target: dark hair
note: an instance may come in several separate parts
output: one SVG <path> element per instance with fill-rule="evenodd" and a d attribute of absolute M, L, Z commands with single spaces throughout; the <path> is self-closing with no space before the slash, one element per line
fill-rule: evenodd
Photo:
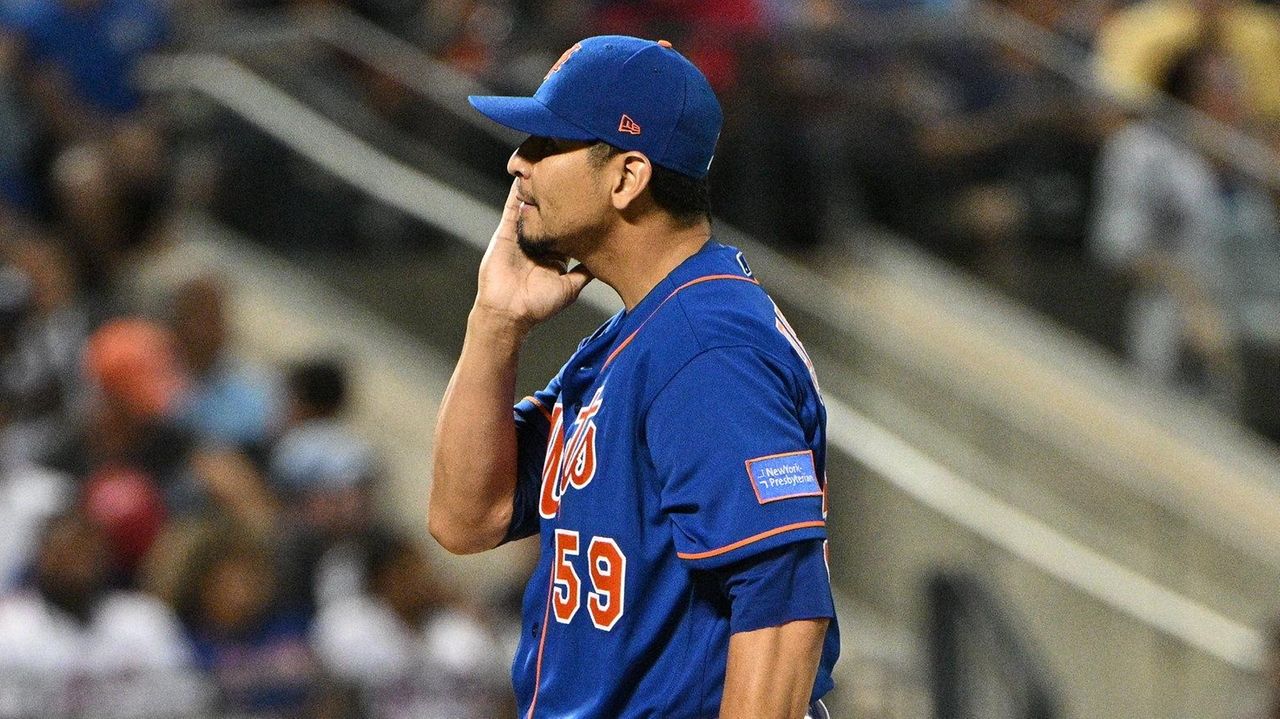
<path fill-rule="evenodd" d="M 709 182 L 706 177 L 698 179 L 656 164 L 652 164 L 652 173 L 648 188 L 655 204 L 684 225 L 691 225 L 701 220 L 710 220 L 710 197 Z M 590 148 L 592 162 L 598 167 L 603 166 L 609 159 L 624 151 L 603 141 L 599 141 Z"/>
<path fill-rule="evenodd" d="M 247 560 L 258 564 L 268 572 L 273 583 L 278 581 L 277 568 L 267 547 L 241 529 L 229 524 L 214 523 L 198 539 L 187 558 L 178 591 L 173 601 L 175 613 L 181 621 L 190 628 L 200 627 L 203 620 L 201 614 L 206 582 L 216 569 L 229 562 Z M 278 600 L 279 586 L 273 586 L 271 600 L 273 604 Z"/>
<path fill-rule="evenodd" d="M 309 409 L 323 416 L 331 416 L 341 411 L 345 405 L 347 394 L 347 377 L 345 368 L 341 363 L 332 359 L 323 358 L 303 361 L 294 366 L 289 373 L 287 380 L 288 388 L 298 401 Z"/>
<path fill-rule="evenodd" d="M 399 533 L 375 531 L 365 538 L 363 542 L 366 555 L 365 578 L 366 592 L 376 593 L 384 572 L 398 561 L 407 556 L 420 556 L 418 546 L 414 541 Z"/>
<path fill-rule="evenodd" d="M 1213 47 L 1204 45 L 1197 45 L 1184 50 L 1173 56 L 1166 64 L 1159 83 L 1160 90 L 1172 98 L 1185 104 L 1193 104 L 1194 94 L 1205 84 L 1204 67 L 1207 62 L 1219 56 Z"/>

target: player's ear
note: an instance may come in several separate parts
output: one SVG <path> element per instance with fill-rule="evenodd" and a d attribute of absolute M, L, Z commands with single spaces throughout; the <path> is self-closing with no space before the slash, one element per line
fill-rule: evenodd
<path fill-rule="evenodd" d="M 611 190 L 611 200 L 617 210 L 622 211 L 632 207 L 636 199 L 641 196 L 647 187 L 652 176 L 652 166 L 648 158 L 641 152 L 623 152 L 616 160 L 617 171 L 613 175 L 613 186 Z"/>

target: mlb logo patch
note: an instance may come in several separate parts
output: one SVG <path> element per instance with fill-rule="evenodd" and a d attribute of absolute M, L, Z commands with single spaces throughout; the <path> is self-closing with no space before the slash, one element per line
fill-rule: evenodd
<path fill-rule="evenodd" d="M 794 452 L 770 455 L 745 461 L 746 469 L 759 503 L 763 504 L 789 498 L 809 496 L 822 496 L 822 490 L 818 481 L 812 451 L 807 450 Z"/>

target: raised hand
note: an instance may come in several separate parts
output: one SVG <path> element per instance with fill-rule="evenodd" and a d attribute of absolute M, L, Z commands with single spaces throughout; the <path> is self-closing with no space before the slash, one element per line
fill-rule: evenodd
<path fill-rule="evenodd" d="M 517 196 L 517 181 L 513 181 L 503 209 L 502 217 L 480 264 L 478 288 L 474 309 L 511 323 L 525 330 L 553 316 L 576 299 L 582 290 L 593 278 L 589 270 L 580 265 L 571 270 L 537 263 L 527 257 L 517 245 L 517 223 L 521 204 Z"/>

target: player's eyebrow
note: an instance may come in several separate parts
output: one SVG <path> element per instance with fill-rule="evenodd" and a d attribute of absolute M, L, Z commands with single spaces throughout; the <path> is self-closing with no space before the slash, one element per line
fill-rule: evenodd
<path fill-rule="evenodd" d="M 561 139 L 543 136 L 531 135 L 521 144 L 522 154 L 532 161 L 554 155 L 572 151 L 590 146 L 592 143 L 580 141 Z"/>

